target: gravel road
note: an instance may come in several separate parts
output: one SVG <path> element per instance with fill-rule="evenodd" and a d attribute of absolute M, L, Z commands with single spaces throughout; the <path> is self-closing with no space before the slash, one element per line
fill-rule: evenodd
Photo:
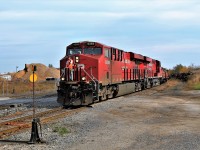
<path fill-rule="evenodd" d="M 42 126 L 43 137 L 41 138 L 46 142 L 41 144 L 36 144 L 30 145 L 25 143 L 30 140 L 30 132 L 29 130 L 0 141 L 0 149 L 5 150 L 41 150 L 39 149 L 48 150 L 60 149 L 79 150 L 148 150 L 200 150 L 200 92 L 185 91 L 181 88 L 176 88 L 184 85 L 181 83 L 173 84 L 167 83 L 167 84 L 147 90 L 120 97 L 92 105 L 81 112 L 47 125 Z M 58 128 L 67 128 L 67 133 L 63 135 L 54 131 Z M 53 105 L 58 106 L 53 100 L 55 97 L 47 105 Z M 44 103 L 39 103 L 39 108 L 43 108 Z"/>

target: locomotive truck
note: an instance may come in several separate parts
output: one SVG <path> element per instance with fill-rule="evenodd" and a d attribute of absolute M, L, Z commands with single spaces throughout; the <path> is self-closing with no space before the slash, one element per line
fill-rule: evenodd
<path fill-rule="evenodd" d="M 125 51 L 114 47 L 105 45 L 98 42 L 86 41 L 69 44 L 66 48 L 66 53 L 65 57 L 60 60 L 60 79 L 57 92 L 57 102 L 62 104 L 63 106 L 78 105 L 89 105 L 97 101 L 101 101 L 142 90 L 150 88 L 161 84 L 167 81 L 168 77 L 167 71 L 161 67 L 160 61 L 151 58 L 143 55 Z"/>

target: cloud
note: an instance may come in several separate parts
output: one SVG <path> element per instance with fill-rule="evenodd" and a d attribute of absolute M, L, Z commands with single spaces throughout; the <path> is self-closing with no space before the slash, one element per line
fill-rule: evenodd
<path fill-rule="evenodd" d="M 66 44 L 76 41 L 89 40 L 94 40 L 129 51 L 129 50 L 156 58 L 161 58 L 158 56 L 163 56 L 166 60 L 173 56 L 175 61 L 177 57 L 173 55 L 188 53 L 199 53 L 199 41 L 200 9 L 200 4 L 199 0 L 125 0 L 103 0 L 99 1 L 89 0 L 84 1 L 80 0 L 71 0 L 67 1 L 61 0 L 45 0 L 41 1 L 37 0 L 33 1 L 21 0 L 17 1 L 9 0 L 1 3 L 0 10 L 0 45 L 1 51 L 5 51 L 5 56 L 8 51 L 14 55 L 13 51 L 20 52 L 19 56 L 25 54 L 19 50 L 28 50 L 28 54 L 37 50 L 42 50 L 43 52 L 40 57 L 40 60 L 46 58 L 43 54 L 49 54 L 60 52 L 64 53 Z M 54 61 L 53 55 L 49 55 L 48 58 Z M 38 59 L 39 56 L 32 55 L 33 59 Z M 60 62 L 56 58 L 55 61 Z M 50 64 L 49 60 L 45 60 Z"/>
<path fill-rule="evenodd" d="M 1 11 L 0 14 L 0 21 L 17 20 L 24 20 L 22 19 L 31 20 L 45 21 L 58 20 L 68 20 L 73 21 L 78 20 L 91 22 L 95 23 L 95 21 L 108 21 L 108 23 L 113 21 L 120 20 L 125 18 L 131 20 L 140 18 L 141 20 L 160 23 L 164 23 L 168 25 L 175 25 L 193 24 L 200 23 L 199 19 L 200 15 L 200 5 L 197 0 L 191 0 L 193 1 L 185 0 L 177 0 L 173 1 L 169 0 L 139 0 L 141 1 L 125 0 L 121 1 L 121 0 L 97 1 L 88 0 L 87 2 L 78 0 L 70 1 L 52 1 L 35 2 L 30 6 L 26 10 L 26 6 L 22 8 L 21 4 L 30 5 L 30 3 L 26 1 L 20 1 L 20 3 L 12 2 L 14 8 Z M 17 9 L 14 4 L 20 8 L 22 9 Z"/>
<path fill-rule="evenodd" d="M 197 18 L 200 18 L 200 14 L 196 12 L 178 11 L 165 11 L 167 12 L 163 12 L 157 15 L 157 17 L 159 20 L 166 21 L 170 21 L 177 22 L 177 23 L 181 21 L 182 24 L 182 22 L 189 23 L 193 22 L 198 23 L 196 22 L 200 23 L 200 20 Z"/>
<path fill-rule="evenodd" d="M 146 20 L 164 24 L 173 26 L 177 26 L 177 25 L 181 26 L 200 23 L 200 20 L 197 18 L 200 18 L 200 2 L 196 0 L 191 0 L 193 1 L 187 0 L 173 0 L 175 1 L 167 0 L 154 0 L 148 1 L 144 0 L 138 1 L 124 0 L 126 1 L 117 1 L 114 5 L 114 6 L 112 10 L 114 12 L 122 13 L 127 12 L 137 12 L 138 16 L 141 17 Z M 124 17 L 132 17 L 131 15 L 129 16 L 128 15 Z"/>
<path fill-rule="evenodd" d="M 86 21 L 90 21 L 91 18 L 89 17 L 97 18 L 101 17 L 102 18 L 108 18 L 112 19 L 114 18 L 131 17 L 139 17 L 143 15 L 142 13 L 132 12 L 126 12 L 122 13 L 116 12 L 79 12 L 71 12 L 57 11 L 59 12 L 53 11 L 1 11 L 0 14 L 0 20 L 19 19 L 28 19 L 28 18 L 32 19 L 36 18 L 35 19 L 43 18 L 50 19 L 55 17 L 60 19 L 61 17 L 62 19 L 65 17 L 74 18 L 85 19 Z M 81 17 L 85 17 L 86 18 L 81 18 Z"/>
<path fill-rule="evenodd" d="M 183 53 L 187 52 L 194 53 L 200 53 L 199 48 L 200 50 L 200 45 L 197 43 L 193 43 L 189 42 L 187 45 L 187 43 L 183 44 L 185 43 L 176 43 L 168 44 L 158 45 L 152 46 L 152 50 L 155 52 L 162 53 Z"/>

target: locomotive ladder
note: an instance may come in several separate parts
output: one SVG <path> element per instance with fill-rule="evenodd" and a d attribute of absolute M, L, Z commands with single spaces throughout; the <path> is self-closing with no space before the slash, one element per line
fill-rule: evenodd
<path fill-rule="evenodd" d="M 81 68 L 88 76 L 94 83 L 94 87 L 95 93 L 93 91 L 93 96 L 97 97 L 95 98 L 98 99 L 98 93 L 97 88 L 99 89 L 99 82 L 93 75 L 92 72 L 92 67 L 91 70 L 91 75 L 83 68 Z M 95 80 L 96 80 L 96 81 L 95 82 Z M 97 87 L 97 86 L 98 86 L 98 87 Z"/>
<path fill-rule="evenodd" d="M 96 82 L 97 81 L 99 83 L 99 81 L 92 75 L 92 71 L 91 71 L 91 75 L 84 68 L 81 68 L 94 83 L 94 86 L 95 86 L 95 91 L 97 90 L 97 83 Z M 95 80 L 94 80 L 95 79 Z M 96 80 L 96 81 L 95 81 Z"/>

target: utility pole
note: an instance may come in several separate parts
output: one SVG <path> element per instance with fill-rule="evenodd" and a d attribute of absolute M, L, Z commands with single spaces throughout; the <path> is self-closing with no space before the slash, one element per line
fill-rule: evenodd
<path fill-rule="evenodd" d="M 3 97 L 4 95 L 4 79 L 3 81 Z"/>
<path fill-rule="evenodd" d="M 8 78 L 6 78 L 6 96 L 8 96 Z"/>

